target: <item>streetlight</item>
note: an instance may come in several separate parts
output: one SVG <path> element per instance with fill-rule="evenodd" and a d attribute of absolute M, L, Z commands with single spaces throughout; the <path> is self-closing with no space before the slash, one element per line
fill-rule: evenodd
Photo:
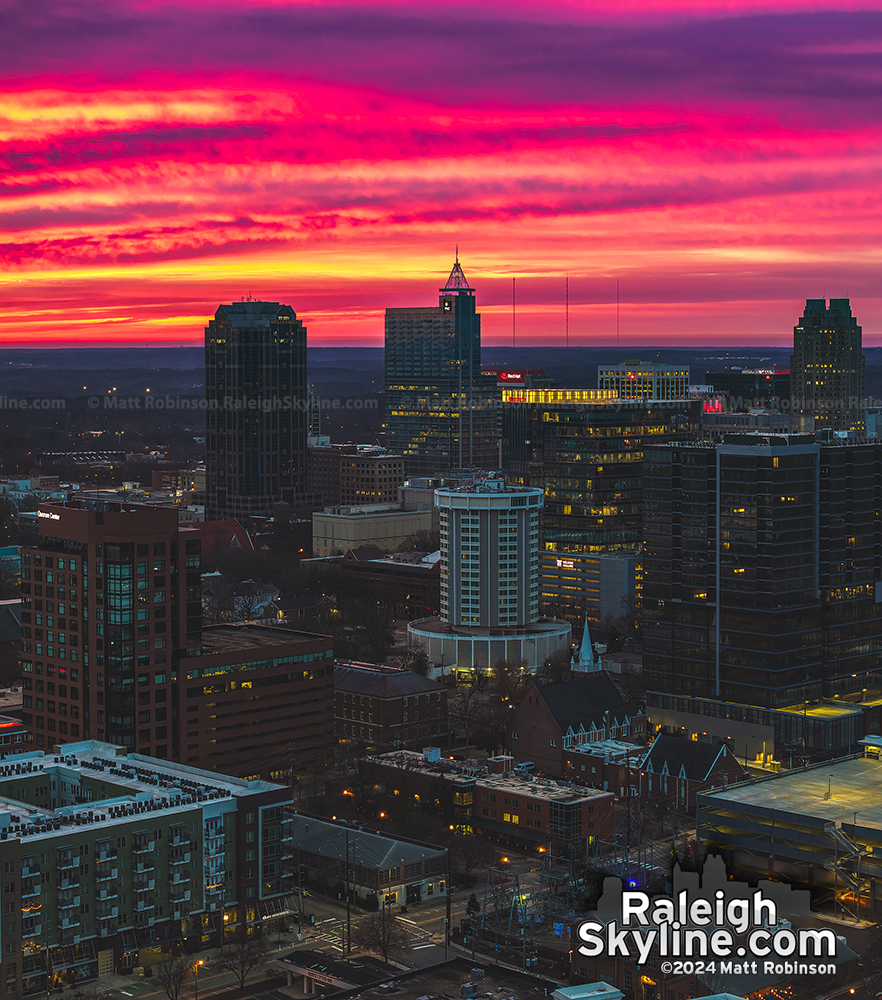
<path fill-rule="evenodd" d="M 203 960 L 199 960 L 194 966 L 195 978 L 195 1000 L 198 1000 L 198 972 L 199 966 L 203 965 Z"/>

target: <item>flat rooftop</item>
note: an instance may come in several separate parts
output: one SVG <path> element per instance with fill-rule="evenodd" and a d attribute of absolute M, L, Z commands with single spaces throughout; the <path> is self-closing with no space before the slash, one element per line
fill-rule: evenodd
<path fill-rule="evenodd" d="M 864 757 L 853 757 L 835 762 L 783 772 L 701 795 L 707 804 L 738 806 L 742 804 L 769 810 L 792 812 L 798 816 L 811 817 L 857 825 L 861 829 L 882 831 L 882 761 Z M 826 798 L 829 786 L 830 798 Z"/>
<path fill-rule="evenodd" d="M 789 706 L 778 710 L 779 711 L 804 715 L 810 718 L 831 719 L 845 717 L 862 713 L 863 709 L 862 704 L 843 701 L 844 702 L 823 702 L 814 704 Z"/>
<path fill-rule="evenodd" d="M 390 976 L 388 981 L 395 981 L 397 989 L 392 995 L 395 1000 L 459 1000 L 463 983 L 474 983 L 478 998 L 489 1000 L 542 1000 L 560 986 L 559 982 L 522 973 L 478 960 L 474 962 L 458 956 L 450 961 L 410 972 Z M 376 987 L 362 988 L 335 994 L 339 998 L 360 996 L 363 1000 L 374 1000 L 387 994 L 386 990 Z M 474 974 L 475 970 L 483 971 L 483 979 Z"/>
<path fill-rule="evenodd" d="M 11 755 L 0 759 L 0 831 L 23 840 L 69 827 L 99 826 L 103 828 L 126 822 L 136 813 L 179 813 L 181 808 L 211 800 L 231 799 L 243 794 L 277 789 L 281 786 L 258 780 L 249 781 L 139 754 L 128 754 L 123 747 L 90 740 L 63 745 L 54 753 L 33 752 Z M 62 783 L 79 787 L 84 780 L 86 789 L 94 789 L 93 782 L 100 782 L 114 788 L 110 796 L 77 803 L 42 807 L 12 796 L 7 792 L 29 786 L 44 776 L 60 788 Z"/>
<path fill-rule="evenodd" d="M 202 645 L 203 655 L 236 652 L 288 644 L 293 642 L 322 640 L 326 637 L 311 633 L 296 631 L 288 628 L 252 625 L 217 625 L 202 629 Z"/>
<path fill-rule="evenodd" d="M 477 786 L 482 788 L 503 789 L 509 793 L 520 794 L 533 798 L 560 802 L 578 800 L 588 800 L 613 794 L 590 786 L 577 786 L 570 783 L 538 778 L 526 778 L 511 772 L 506 774 L 492 773 L 484 765 L 470 766 L 444 758 L 434 762 L 426 761 L 421 753 L 413 751 L 395 751 L 369 759 L 410 773 L 421 772 L 455 782 L 459 782 L 473 777 Z"/>

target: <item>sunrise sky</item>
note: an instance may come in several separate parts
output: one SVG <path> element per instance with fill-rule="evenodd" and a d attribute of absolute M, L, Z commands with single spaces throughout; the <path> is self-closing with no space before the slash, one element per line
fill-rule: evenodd
<path fill-rule="evenodd" d="M 308 324 L 311 345 L 382 344 L 384 307 L 432 303 L 450 268 L 456 243 L 483 315 L 485 344 L 511 341 L 511 278 L 517 276 L 517 343 L 564 343 L 564 276 L 570 275 L 570 344 L 615 343 L 617 277 L 621 286 L 621 344 L 787 344 L 806 297 L 849 295 L 868 344 L 882 344 L 880 150 L 882 17 L 869 3 L 741 0 L 623 0 L 606 4 L 566 2 L 361 3 L 191 0 L 173 5 L 137 0 L 0 0 L 4 42 L 0 73 L 0 340 L 3 344 L 196 343 L 218 303 L 247 295 L 288 302 Z"/>

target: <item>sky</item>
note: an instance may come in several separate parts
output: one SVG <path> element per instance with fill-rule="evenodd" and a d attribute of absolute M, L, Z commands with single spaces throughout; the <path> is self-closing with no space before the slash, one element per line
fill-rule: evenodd
<path fill-rule="evenodd" d="M 247 296 L 290 303 L 307 324 L 311 345 L 382 345 L 384 308 L 434 304 L 459 247 L 460 262 L 476 293 L 486 345 L 512 343 L 512 282 L 515 278 L 517 345 L 595 345 L 637 345 L 787 345 L 806 298 L 849 296 L 868 345 L 881 345 L 882 13 L 863 0 L 673 0 L 452 2 L 436 6 L 397 0 L 357 3 L 285 0 L 0 0 L 4 42 L 0 82 L 0 346 L 194 344 L 219 304 Z"/>

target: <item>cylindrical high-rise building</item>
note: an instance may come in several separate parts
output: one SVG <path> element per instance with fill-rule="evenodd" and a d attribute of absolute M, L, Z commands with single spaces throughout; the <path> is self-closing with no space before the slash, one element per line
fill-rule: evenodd
<path fill-rule="evenodd" d="M 426 652 L 434 676 L 464 670 L 493 671 L 500 662 L 518 662 L 533 672 L 551 656 L 570 649 L 571 627 L 567 622 L 539 617 L 539 518 L 545 493 L 537 488 L 506 486 L 503 480 L 490 477 L 464 486 L 437 489 L 434 494 L 440 515 L 441 546 L 441 617 L 415 620 L 408 625 L 409 640 Z"/>
<path fill-rule="evenodd" d="M 502 479 L 489 478 L 465 487 L 438 489 L 435 493 L 440 514 L 441 548 L 441 618 L 455 626 L 515 627 L 534 622 L 539 618 L 538 575 L 539 512 L 543 503 L 544 491 L 535 488 L 507 487 Z"/>

